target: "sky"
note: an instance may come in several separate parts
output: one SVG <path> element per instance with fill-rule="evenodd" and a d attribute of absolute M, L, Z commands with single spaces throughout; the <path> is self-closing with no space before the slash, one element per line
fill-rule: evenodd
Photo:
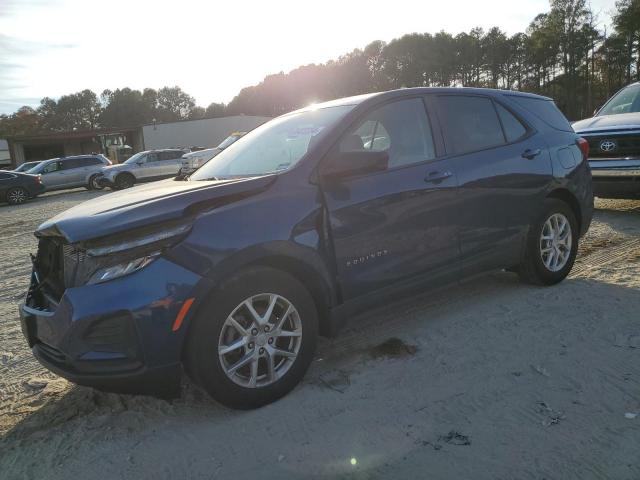
<path fill-rule="evenodd" d="M 11 113 L 23 105 L 37 106 L 42 96 L 56 97 L 88 88 L 99 94 L 105 89 L 179 86 L 195 98 L 197 104 L 205 107 L 212 102 L 228 102 L 244 87 L 257 84 L 268 74 L 289 71 L 301 65 L 324 62 L 375 40 L 388 41 L 408 33 L 446 31 L 455 34 L 479 26 L 487 29 L 496 25 L 509 34 L 524 31 L 535 15 L 549 10 L 548 0 L 399 0 L 379 2 L 374 0 L 324 0 L 316 2 L 296 0 L 247 0 L 226 2 L 207 0 L 0 0 L 0 113 Z M 609 24 L 616 0 L 591 0 L 591 5 L 602 26 Z"/>

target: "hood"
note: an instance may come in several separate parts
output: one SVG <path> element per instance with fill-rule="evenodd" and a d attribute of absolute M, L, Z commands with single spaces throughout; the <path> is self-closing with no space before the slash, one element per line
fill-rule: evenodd
<path fill-rule="evenodd" d="M 43 223 L 35 232 L 36 236 L 62 236 L 70 243 L 74 243 L 102 237 L 131 229 L 166 221 L 187 218 L 205 210 L 227 204 L 263 190 L 275 181 L 276 174 L 254 178 L 212 181 L 176 181 L 171 179 L 104 195 L 75 206 Z"/>
<path fill-rule="evenodd" d="M 585 133 L 590 131 L 611 130 L 640 129 L 640 112 L 628 113 L 598 116 L 578 121 L 572 124 L 574 130 L 578 133 Z"/>

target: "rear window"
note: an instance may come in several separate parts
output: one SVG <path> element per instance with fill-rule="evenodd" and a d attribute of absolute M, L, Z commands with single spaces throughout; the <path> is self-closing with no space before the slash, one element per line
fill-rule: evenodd
<path fill-rule="evenodd" d="M 574 131 L 564 115 L 557 107 L 553 101 L 522 96 L 511 95 L 510 98 L 518 104 L 536 116 L 555 129 L 565 131 Z"/>

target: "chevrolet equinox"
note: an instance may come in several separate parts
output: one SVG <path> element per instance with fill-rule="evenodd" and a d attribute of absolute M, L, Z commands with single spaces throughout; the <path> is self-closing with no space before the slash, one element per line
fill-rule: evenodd
<path fill-rule="evenodd" d="M 318 335 L 333 336 L 350 316 L 374 304 L 492 270 L 516 271 L 525 282 L 548 286 L 564 280 L 573 266 L 580 237 L 587 231 L 594 210 L 587 142 L 577 135 L 550 99 L 530 94 L 483 89 L 415 88 L 352 97 L 311 106 L 270 120 L 223 151 L 185 181 L 168 180 L 89 200 L 43 223 L 35 233 L 39 240 L 29 290 L 20 309 L 23 331 L 36 358 L 50 370 L 76 383 L 111 391 L 175 395 L 183 369 L 217 401 L 235 408 L 255 408 L 282 397 L 299 383 L 312 360 Z"/>

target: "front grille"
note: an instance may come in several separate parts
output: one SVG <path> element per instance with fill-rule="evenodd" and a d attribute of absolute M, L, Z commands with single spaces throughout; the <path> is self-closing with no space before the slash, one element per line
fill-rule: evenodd
<path fill-rule="evenodd" d="M 589 142 L 589 158 L 594 159 L 602 158 L 619 159 L 630 157 L 640 157 L 640 133 L 614 133 L 608 134 L 604 133 L 600 133 L 596 135 L 583 136 Z"/>
<path fill-rule="evenodd" d="M 42 237 L 39 242 L 38 250 L 35 262 L 35 268 L 39 283 L 38 287 L 45 290 L 53 296 L 56 300 L 60 299 L 65 289 L 64 266 L 64 261 L 62 249 L 62 240 L 55 237 Z"/>

